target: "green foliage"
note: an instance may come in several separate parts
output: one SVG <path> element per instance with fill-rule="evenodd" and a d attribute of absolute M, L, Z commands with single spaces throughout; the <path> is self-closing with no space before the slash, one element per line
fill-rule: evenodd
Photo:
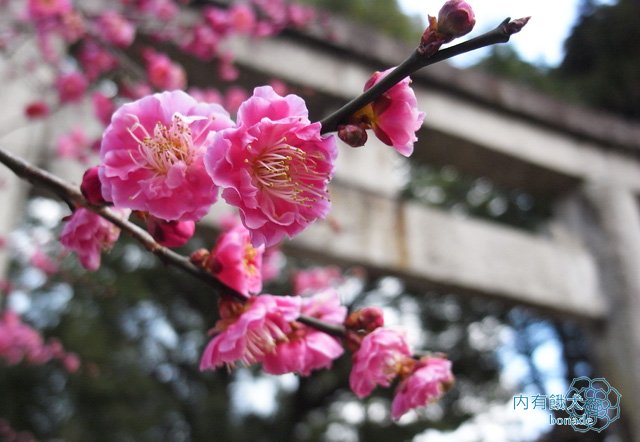
<path fill-rule="evenodd" d="M 397 0 L 299 0 L 300 2 L 312 5 L 321 10 L 328 11 L 332 14 L 337 14 L 368 25 L 393 37 L 412 43 L 417 43 L 425 27 L 420 17 L 406 15 L 399 6 Z"/>
<path fill-rule="evenodd" d="M 584 6 L 582 15 L 565 44 L 566 54 L 564 60 L 555 73 L 560 81 L 576 96 L 584 103 L 602 108 L 630 118 L 640 118 L 640 3 L 636 0 L 619 0 L 617 4 L 594 6 L 588 1 Z"/>
<path fill-rule="evenodd" d="M 593 1 L 585 0 L 582 5 L 580 18 L 565 43 L 565 56 L 559 67 L 551 69 L 534 65 L 523 60 L 510 46 L 494 46 L 490 54 L 475 66 L 487 72 L 525 85 L 578 104 L 606 110 L 628 118 L 640 119 L 640 14 L 640 3 L 636 0 L 619 0 L 615 5 L 596 5 Z"/>

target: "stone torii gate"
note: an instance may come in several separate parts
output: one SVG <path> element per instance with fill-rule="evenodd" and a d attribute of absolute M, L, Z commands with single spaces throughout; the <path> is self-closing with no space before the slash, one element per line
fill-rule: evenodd
<path fill-rule="evenodd" d="M 341 149 L 336 178 L 332 184 L 332 215 L 342 226 L 338 235 L 326 223 L 316 225 L 292 242 L 293 250 L 344 263 L 357 263 L 387 274 L 399 275 L 415 285 L 449 289 L 539 307 L 555 315 L 581 319 L 589 326 L 602 374 L 623 394 L 622 411 L 632 436 L 640 439 L 640 290 L 640 126 L 598 112 L 583 110 L 476 72 L 458 70 L 443 64 L 430 67 L 413 78 L 419 106 L 427 115 L 412 161 L 453 165 L 462 172 L 490 178 L 493 182 L 552 199 L 554 211 L 544 233 L 534 234 L 482 220 L 467 218 L 399 198 L 402 184 L 396 172 L 403 160 L 387 146 L 370 144 L 365 149 Z M 324 112 L 359 93 L 372 71 L 397 64 L 411 49 L 348 23 L 334 22 L 334 40 L 327 42 L 321 35 L 288 33 L 270 40 L 233 40 L 233 50 L 241 67 L 256 76 L 275 77 L 317 91 L 310 108 Z M 80 171 L 58 160 L 50 161 L 41 148 L 56 131 L 56 122 L 70 117 L 64 111 L 49 124 L 33 123 L 0 139 L 2 146 L 79 183 Z M 4 184 L 0 196 L 0 235 L 17 224 L 28 187 L 0 166 L 0 177 Z M 23 103 L 28 89 L 16 78 L 14 87 L 3 87 L 3 120 L 18 119 L 22 109 L 7 107 L 6 103 Z M 189 76 L 196 83 L 206 83 L 207 72 L 194 68 Z M 6 258 L 0 250 L 0 269 L 6 266 Z M 8 68 L 0 62 L 0 73 Z"/>

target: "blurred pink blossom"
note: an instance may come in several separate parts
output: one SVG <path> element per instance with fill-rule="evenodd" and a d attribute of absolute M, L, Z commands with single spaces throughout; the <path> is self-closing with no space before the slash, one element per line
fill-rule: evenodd
<path fill-rule="evenodd" d="M 86 161 L 91 149 L 91 144 L 87 136 L 82 128 L 76 127 L 69 132 L 58 137 L 56 147 L 58 155 L 63 158 L 74 159 L 82 162 Z"/>
<path fill-rule="evenodd" d="M 107 125 L 110 123 L 112 115 L 115 109 L 115 106 L 112 100 L 101 92 L 96 91 L 92 95 L 92 101 L 94 113 L 95 115 L 102 124 Z"/>
<path fill-rule="evenodd" d="M 168 90 L 185 89 L 187 82 L 186 72 L 182 66 L 172 61 L 167 55 L 157 52 L 152 49 L 148 48 L 143 51 L 143 58 L 145 62 L 147 76 L 150 84 L 160 90 Z"/>
<path fill-rule="evenodd" d="M 119 13 L 113 10 L 106 10 L 97 18 L 97 29 L 102 39 L 106 42 L 122 48 L 126 48 L 132 44 L 134 40 L 136 31 L 134 24 Z"/>
<path fill-rule="evenodd" d="M 397 420 L 401 418 L 405 413 L 412 409 L 425 406 L 432 402 L 437 400 L 450 388 L 454 381 L 454 377 L 451 371 L 451 362 L 445 358 L 437 357 L 424 357 L 417 362 L 414 371 L 408 376 L 401 381 L 396 390 L 392 404 L 392 419 Z"/>
<path fill-rule="evenodd" d="M 59 99 L 61 103 L 74 102 L 79 101 L 83 96 L 88 86 L 88 80 L 83 74 L 77 71 L 62 74 L 56 79 L 55 84 L 58 93 Z"/>
<path fill-rule="evenodd" d="M 120 229 L 102 217 L 84 208 L 79 208 L 67 219 L 63 227 L 60 237 L 61 244 L 68 250 L 75 252 L 78 256 L 82 265 L 88 270 L 93 271 L 99 269 L 101 258 L 101 254 L 103 250 L 110 250 L 113 245 L 117 240 L 120 234 Z M 130 211 L 126 210 L 111 209 L 118 215 L 124 219 L 128 218 Z"/>
<path fill-rule="evenodd" d="M 363 338 L 359 349 L 354 353 L 352 369 L 350 375 L 350 386 L 353 392 L 360 398 L 368 397 L 377 385 L 388 387 L 395 378 L 402 372 L 404 365 L 408 362 L 412 365 L 411 352 L 404 334 L 395 330 L 381 327 L 368 334 Z"/>
<path fill-rule="evenodd" d="M 292 276 L 294 293 L 298 295 L 311 293 L 327 289 L 336 285 L 342 280 L 342 272 L 337 266 L 327 266 L 325 267 L 318 267 L 295 271 Z"/>

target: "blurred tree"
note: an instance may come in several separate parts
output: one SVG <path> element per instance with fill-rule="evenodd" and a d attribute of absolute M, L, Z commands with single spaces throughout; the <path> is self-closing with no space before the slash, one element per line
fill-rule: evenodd
<path fill-rule="evenodd" d="M 614 5 L 595 5 L 593 0 L 583 0 L 580 18 L 565 44 L 566 53 L 563 61 L 556 71 L 557 78 L 572 89 L 573 94 L 580 98 L 584 103 L 602 108 L 630 118 L 640 118 L 640 42 L 640 0 L 620 0 Z"/>
<path fill-rule="evenodd" d="M 625 117 L 636 119 L 640 118 L 640 38 L 640 0 L 620 0 L 614 4 L 601 4 L 593 0 L 583 0 L 580 9 L 580 16 L 565 44 L 565 56 L 560 65 L 552 69 L 535 65 L 522 60 L 510 46 L 494 46 L 489 55 L 474 66 L 485 71 L 526 85 L 576 103 L 610 111 Z"/>

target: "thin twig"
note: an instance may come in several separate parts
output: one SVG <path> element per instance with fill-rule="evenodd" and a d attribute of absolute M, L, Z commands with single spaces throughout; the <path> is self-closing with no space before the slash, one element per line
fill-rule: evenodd
<path fill-rule="evenodd" d="M 191 263 L 188 257 L 179 254 L 157 243 L 153 237 L 143 229 L 127 220 L 123 219 L 107 207 L 99 207 L 89 204 L 78 189 L 73 185 L 9 152 L 0 148 L 0 162 L 4 164 L 18 176 L 36 186 L 48 189 L 64 200 L 76 207 L 83 207 L 90 210 L 111 222 L 127 233 L 146 248 L 150 252 L 158 256 L 163 263 L 173 266 L 196 277 L 214 288 L 220 295 L 224 294 L 232 297 L 241 302 L 247 301 L 245 296 L 221 282 L 209 273 Z M 345 336 L 346 332 L 343 326 L 324 322 L 315 318 L 302 315 L 298 319 L 298 321 L 331 335 L 339 337 Z"/>
<path fill-rule="evenodd" d="M 511 35 L 520 31 L 527 22 L 528 18 L 513 20 L 507 18 L 493 30 L 464 42 L 441 50 L 430 56 L 421 55 L 417 49 L 402 63 L 372 87 L 320 121 L 322 126 L 321 133 L 333 132 L 353 114 L 379 97 L 396 84 L 420 69 L 455 56 L 498 43 L 507 43 Z"/>

